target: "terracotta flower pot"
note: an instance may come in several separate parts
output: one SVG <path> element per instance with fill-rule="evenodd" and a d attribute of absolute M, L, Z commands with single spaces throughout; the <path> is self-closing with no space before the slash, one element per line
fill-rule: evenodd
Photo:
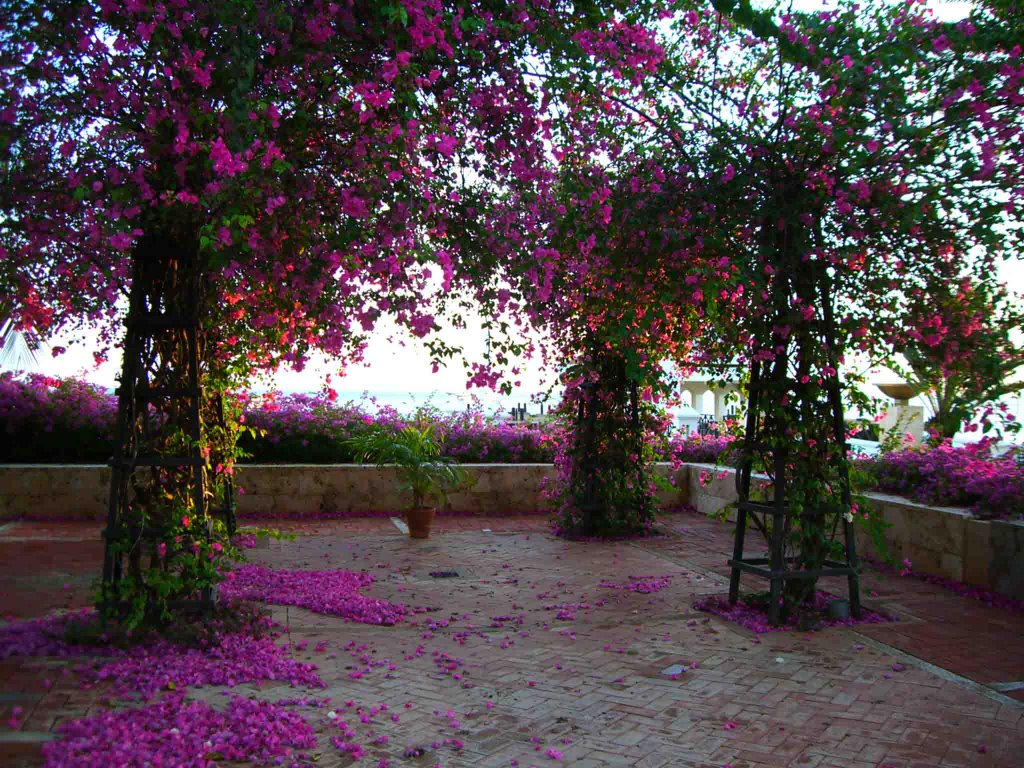
<path fill-rule="evenodd" d="M 410 537 L 415 538 L 429 538 L 430 530 L 436 511 L 434 507 L 421 507 L 406 511 L 406 519 L 409 530 Z"/>

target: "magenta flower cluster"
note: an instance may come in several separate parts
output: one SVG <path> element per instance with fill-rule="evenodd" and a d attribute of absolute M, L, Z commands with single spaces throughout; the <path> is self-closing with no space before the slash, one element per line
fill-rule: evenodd
<path fill-rule="evenodd" d="M 245 438 L 242 445 L 252 456 L 252 462 L 348 463 L 354 460 L 350 448 L 343 444 L 345 440 L 375 428 L 399 432 L 407 426 L 431 424 L 440 440 L 445 455 L 464 463 L 526 463 L 551 461 L 553 436 L 550 429 L 540 425 L 516 423 L 487 419 L 479 408 L 457 413 L 448 413 L 426 406 L 411 414 L 402 414 L 390 406 L 376 406 L 372 398 L 364 402 L 339 404 L 324 395 L 265 395 L 248 403 L 245 412 L 246 424 L 264 432 L 264 438 Z"/>
<path fill-rule="evenodd" d="M 275 570 L 252 564 L 238 566 L 231 577 L 220 585 L 220 595 L 226 600 L 255 600 L 267 603 L 300 607 L 319 613 L 340 617 L 348 621 L 371 624 L 392 625 L 402 621 L 411 610 L 405 606 L 365 596 L 359 590 L 373 582 L 372 574 L 340 570 L 324 571 L 307 571 Z"/>
<path fill-rule="evenodd" d="M 1017 463 L 1015 452 L 994 457 L 990 441 L 983 441 L 964 447 L 953 447 L 948 441 L 936 447 L 906 449 L 888 453 L 860 464 L 872 478 L 878 490 L 901 495 L 925 503 L 968 508 L 979 517 L 993 518 L 1024 516 L 1024 467 Z"/>
<path fill-rule="evenodd" d="M 410 424 L 431 423 L 442 441 L 445 454 L 463 463 L 552 463 L 563 436 L 554 424 L 525 424 L 488 420 L 479 409 L 455 414 L 427 408 L 406 416 L 387 405 L 376 408 L 372 399 L 359 403 L 336 404 L 329 395 L 273 394 L 254 398 L 245 397 L 244 424 L 255 429 L 258 437 L 244 436 L 241 443 L 253 462 L 348 463 L 354 459 L 344 440 L 372 428 L 399 430 Z M 117 398 L 100 388 L 75 379 L 59 379 L 38 375 L 19 377 L 0 373 L 0 436 L 0 463 L 104 462 L 109 458 Z M 857 461 L 868 481 L 864 489 L 900 494 L 924 503 L 966 507 L 981 517 L 1013 517 L 1024 514 L 1024 471 L 1013 454 L 993 457 L 989 441 L 965 447 L 940 446 L 912 448 Z M 673 464 L 700 463 L 735 464 L 736 437 L 674 434 L 658 445 L 656 458 L 670 460 Z"/>
<path fill-rule="evenodd" d="M 79 766 L 83 768 L 174 766 L 181 768 L 205 768 L 232 762 L 260 765 L 281 764 L 299 750 L 315 749 L 316 737 L 313 729 L 305 719 L 293 711 L 269 702 L 233 696 L 223 712 L 203 702 L 189 701 L 181 692 L 165 695 L 159 703 L 131 709 L 101 711 L 89 717 L 69 721 L 58 728 L 63 739 L 43 745 L 46 767 Z"/>

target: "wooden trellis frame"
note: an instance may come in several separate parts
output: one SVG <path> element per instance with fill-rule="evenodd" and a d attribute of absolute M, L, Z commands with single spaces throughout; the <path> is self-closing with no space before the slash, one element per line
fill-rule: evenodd
<path fill-rule="evenodd" d="M 788 581 L 833 576 L 847 577 L 850 613 L 856 619 L 861 613 L 859 575 L 854 529 L 849 514 L 852 502 L 847 457 L 846 429 L 836 355 L 836 328 L 828 272 L 806 264 L 781 273 L 773 288 L 772 304 L 782 317 L 795 297 L 817 302 L 822 313 L 786 338 L 773 331 L 770 346 L 781 351 L 770 365 L 755 358 L 750 364 L 746 426 L 739 469 L 736 475 L 738 498 L 733 557 L 728 561 L 731 569 L 729 600 L 734 605 L 738 600 L 741 574 L 747 572 L 769 580 L 769 617 L 771 625 L 778 625 L 784 618 L 783 592 Z M 828 439 L 839 447 L 842 460 L 839 494 L 842 511 L 843 560 L 824 558 L 818 568 L 792 568 L 799 558 L 785 556 L 786 536 L 794 518 L 787 496 L 787 443 L 786 422 L 771 413 L 782 405 L 772 401 L 766 393 L 791 392 L 796 388 L 794 382 L 805 373 L 810 344 L 826 350 L 825 360 L 833 372 L 823 377 L 823 386 L 826 399 L 821 417 L 828 419 Z M 772 498 L 770 502 L 751 501 L 751 481 L 755 456 L 771 456 L 769 471 L 772 477 Z M 746 530 L 752 516 L 761 531 L 770 531 L 768 557 L 746 557 L 744 551 Z M 790 353 L 803 367 L 795 372 L 790 366 Z M 820 509 L 802 513 L 802 520 L 810 520 Z M 789 347 L 790 341 L 798 335 L 800 340 L 792 351 Z"/>
<path fill-rule="evenodd" d="M 160 537 L 167 523 L 148 513 L 160 503 L 157 493 L 168 488 L 178 488 L 191 504 L 189 511 L 208 540 L 210 535 L 205 459 L 201 450 L 204 395 L 201 384 L 200 274 L 196 257 L 176 250 L 171 244 L 151 239 L 140 243 L 134 255 L 122 370 L 118 390 L 118 411 L 106 527 L 104 531 L 103 603 L 116 600 L 117 586 L 126 573 L 139 576 L 146 553 L 142 542 Z M 229 535 L 235 532 L 233 489 L 228 477 L 223 514 Z M 216 392 L 210 404 L 213 420 L 224 423 L 223 394 Z M 213 601 L 212 590 L 203 596 L 204 602 Z M 167 428 L 179 430 L 173 437 Z"/>

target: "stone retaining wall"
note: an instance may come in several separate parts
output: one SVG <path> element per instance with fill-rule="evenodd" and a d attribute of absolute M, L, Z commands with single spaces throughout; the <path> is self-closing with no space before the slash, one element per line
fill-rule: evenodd
<path fill-rule="evenodd" d="M 911 560 L 913 570 L 965 582 L 1024 600 L 1024 523 L 1018 521 L 978 520 L 961 508 L 928 506 L 900 497 L 877 493 L 864 494 L 891 526 L 884 533 L 886 548 L 896 561 Z M 713 513 L 728 507 L 737 500 L 734 470 L 708 465 L 693 464 L 682 467 L 680 478 L 687 501 L 700 512 Z M 856 540 L 859 554 L 882 559 L 864 529 L 858 527 Z M 727 514 L 729 519 L 736 519 L 731 509 Z"/>
<path fill-rule="evenodd" d="M 369 465 L 244 465 L 237 467 L 237 485 L 245 491 L 237 496 L 239 515 L 294 517 L 334 514 L 398 513 L 408 505 L 408 499 L 401 491 L 395 468 Z M 105 517 L 109 482 L 109 468 L 97 465 L 0 465 L 0 520 L 20 517 L 98 519 Z M 554 467 L 549 464 L 484 464 L 464 465 L 469 481 L 467 488 L 450 496 L 447 512 L 489 514 L 544 511 L 546 505 L 541 493 L 544 483 L 554 478 Z M 678 490 L 659 492 L 659 501 L 667 507 L 677 507 L 686 503 Z M 667 465 L 657 469 L 665 477 L 668 473 Z"/>
<path fill-rule="evenodd" d="M 962 509 L 926 506 L 895 496 L 867 494 L 891 526 L 884 535 L 892 557 L 911 560 L 915 570 L 965 582 L 1024 599 L 1024 522 L 976 520 Z M 238 484 L 246 492 L 238 497 L 240 515 L 293 517 L 324 514 L 397 513 L 406 506 L 393 468 L 364 465 L 251 465 L 238 468 Z M 45 518 L 102 519 L 106 512 L 109 469 L 94 465 L 0 465 L 0 519 Z M 554 477 L 554 468 L 548 464 L 464 465 L 471 483 L 467 489 L 451 496 L 447 511 L 462 514 L 489 514 L 539 512 L 546 506 L 541 494 L 543 482 Z M 680 468 L 678 489 L 660 492 L 659 500 L 665 508 L 689 504 L 705 514 L 717 511 L 736 501 L 734 470 L 694 464 Z M 864 555 L 879 556 L 868 537 L 858 529 L 858 550 Z M 669 466 L 660 464 L 657 471 L 667 477 Z"/>

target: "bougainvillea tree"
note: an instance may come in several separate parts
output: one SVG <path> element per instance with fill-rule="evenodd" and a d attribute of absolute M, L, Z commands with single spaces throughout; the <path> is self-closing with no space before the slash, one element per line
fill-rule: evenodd
<path fill-rule="evenodd" d="M 692 223 L 703 248 L 728 260 L 730 276 L 718 293 L 723 302 L 704 342 L 705 353 L 738 356 L 749 364 L 751 396 L 759 406 L 747 423 L 746 458 L 765 468 L 775 482 L 772 496 L 787 507 L 784 538 L 799 568 L 817 570 L 834 549 L 831 534 L 839 522 L 853 517 L 844 444 L 840 371 L 848 350 L 878 348 L 904 319 L 897 298 L 906 282 L 933 272 L 950 251 L 976 254 L 974 264 L 985 270 L 1019 246 L 1022 138 L 1020 48 L 989 47 L 974 40 L 980 30 L 970 21 L 941 25 L 915 3 L 841 5 L 815 14 L 755 13 L 743 4 L 715 9 L 698 3 L 675 19 L 671 54 L 644 96 L 657 110 L 648 116 L 684 147 L 678 158 L 704 180 L 690 206 L 704 217 Z M 797 603 L 813 591 L 813 578 L 787 584 L 788 596 Z"/>
<path fill-rule="evenodd" d="M 610 25 L 573 39 L 576 47 L 547 78 L 572 77 L 581 96 L 569 106 L 573 141 L 588 140 L 598 162 L 655 165 L 655 184 L 623 177 L 634 191 L 648 190 L 614 225 L 630 227 L 643 206 L 659 205 L 666 215 L 657 230 L 636 229 L 650 239 L 669 232 L 675 241 L 667 253 L 685 253 L 689 263 L 676 275 L 704 307 L 697 353 L 706 361 L 737 361 L 747 366 L 759 405 L 746 433 L 746 457 L 776 480 L 772 494 L 788 512 L 782 524 L 787 553 L 801 568 L 815 571 L 835 549 L 832 532 L 853 514 L 843 433 L 843 386 L 839 375 L 847 352 L 879 350 L 902 322 L 904 285 L 929 275 L 954 252 L 972 254 L 973 269 L 990 270 L 1020 242 L 1022 53 L 984 10 L 958 23 L 940 23 L 916 3 L 841 4 L 838 8 L 803 14 L 724 1 L 675 3 L 667 17 L 624 34 Z M 600 265 L 605 250 L 586 239 L 535 251 L 519 271 L 542 290 L 568 261 Z M 604 299 L 628 302 L 635 282 L 615 280 L 588 305 L 577 303 L 585 317 L 598 317 Z M 612 218 L 611 192 L 596 190 L 585 201 Z M 634 307 L 657 315 L 665 305 L 638 291 Z M 813 593 L 813 578 L 790 584 L 790 603 Z M 683 286 L 667 281 L 659 285 L 659 295 L 684 296 Z M 601 247 L 608 243 L 609 229 L 592 230 Z M 773 527 L 770 518 L 759 523 L 767 535 Z"/>
<path fill-rule="evenodd" d="M 530 323 L 545 330 L 563 365 L 564 392 L 561 413 L 565 426 L 557 456 L 560 527 L 565 533 L 589 535 L 632 533 L 644 529 L 654 518 L 652 475 L 648 472 L 654 446 L 651 438 L 666 429 L 655 404 L 667 395 L 669 380 L 661 364 L 665 357 L 684 358 L 691 344 L 703 302 L 691 279 L 699 275 L 700 255 L 685 247 L 673 227 L 671 198 L 659 199 L 655 192 L 665 180 L 657 164 L 626 156 L 619 163 L 593 162 L 594 149 L 611 146 L 603 141 L 584 140 L 572 155 L 564 154 L 559 178 L 539 195 L 532 206 L 517 204 L 516 212 L 530 211 L 546 220 L 531 239 L 514 238 L 503 232 L 491 238 L 488 252 L 500 254 L 500 274 L 504 280 L 491 296 L 482 290 L 483 302 L 518 295 Z M 513 218 L 509 231 L 523 231 L 519 219 Z"/>
<path fill-rule="evenodd" d="M 700 256 L 681 242 L 673 221 L 674 200 L 656 193 L 666 181 L 658 164 L 628 156 L 613 164 L 590 163 L 564 171 L 553 203 L 552 224 L 544 230 L 546 248 L 561 255 L 556 264 L 548 264 L 540 281 L 530 259 L 509 259 L 510 267 L 521 269 L 518 286 L 529 298 L 530 315 L 550 331 L 566 359 L 564 403 L 567 426 L 558 454 L 561 525 L 564 531 L 589 535 L 639 532 L 654 520 L 653 477 L 649 470 L 657 437 L 666 431 L 665 415 L 657 407 L 670 393 L 671 380 L 662 364 L 665 359 L 684 359 L 690 350 L 703 303 L 693 281 L 703 266 Z"/>
<path fill-rule="evenodd" d="M 425 297 L 448 288 L 464 220 L 479 219 L 504 182 L 530 176 L 541 162 L 543 121 L 520 63 L 529 52 L 543 58 L 553 39 L 606 17 L 616 4 L 430 1 L 340 3 L 257 0 L 151 3 L 99 0 L 80 3 L 24 3 L 0 9 L 0 206 L 0 241 L 5 291 L 14 296 L 18 326 L 37 333 L 98 322 L 109 345 L 118 339 L 129 287 L 147 282 L 139 306 L 162 326 L 139 335 L 142 358 L 161 363 L 154 390 L 231 388 L 255 370 L 287 363 L 299 367 L 314 348 L 351 361 L 379 316 L 390 314 L 418 336 L 427 337 L 436 327 Z M 169 466 L 157 466 L 145 475 L 133 474 L 132 525 L 106 532 L 134 555 L 129 599 L 147 618 L 197 585 L 180 574 L 202 572 L 202 580 L 215 578 L 218 553 L 197 534 L 195 482 Z M 201 457 L 202 474 L 216 502 L 217 483 L 231 472 L 233 429 L 208 429 L 212 399 L 204 402 L 200 435 L 186 428 L 195 411 L 160 399 L 127 415 L 131 432 L 153 452 Z M 198 322 L 198 335 L 190 341 L 170 319 L 185 316 Z M 182 365 L 194 347 L 199 369 L 189 382 Z"/>
<path fill-rule="evenodd" d="M 1016 336 L 1024 330 L 1024 301 L 1006 290 L 1005 286 L 940 273 L 929 277 L 928 283 L 911 294 L 907 309 L 907 320 L 901 336 L 893 339 L 893 350 L 901 356 L 905 364 L 897 360 L 895 367 L 928 402 L 933 414 L 925 427 L 936 440 L 950 439 L 980 414 L 985 433 L 997 426 L 1001 397 L 1024 389 L 1018 373 L 1024 364 L 1024 349 Z M 1001 426 L 1014 430 L 1018 427 L 1011 414 L 1005 414 L 1011 421 Z"/>
<path fill-rule="evenodd" d="M 673 158 L 666 165 L 657 146 L 629 145 L 631 114 L 588 80 L 594 76 L 611 91 L 630 88 L 655 72 L 664 54 L 652 30 L 666 14 L 662 3 L 635 3 L 626 14 L 559 40 L 557 55 L 544 62 L 531 62 L 528 72 L 544 93 L 570 94 L 562 100 L 551 99 L 549 141 L 553 169 L 513 188 L 489 231 L 479 232 L 484 260 L 467 263 L 457 276 L 473 285 L 475 301 L 488 307 L 492 317 L 516 309 L 520 319 L 545 333 L 548 352 L 563 368 L 562 416 L 566 426 L 557 455 L 560 526 L 566 533 L 590 535 L 637 532 L 650 524 L 654 510 L 651 477 L 647 465 L 652 455 L 651 437 L 666 428 L 654 405 L 670 390 L 663 359 L 686 359 L 703 306 L 702 271 L 711 268 L 678 223 L 676 183 L 690 183 L 675 171 Z"/>

